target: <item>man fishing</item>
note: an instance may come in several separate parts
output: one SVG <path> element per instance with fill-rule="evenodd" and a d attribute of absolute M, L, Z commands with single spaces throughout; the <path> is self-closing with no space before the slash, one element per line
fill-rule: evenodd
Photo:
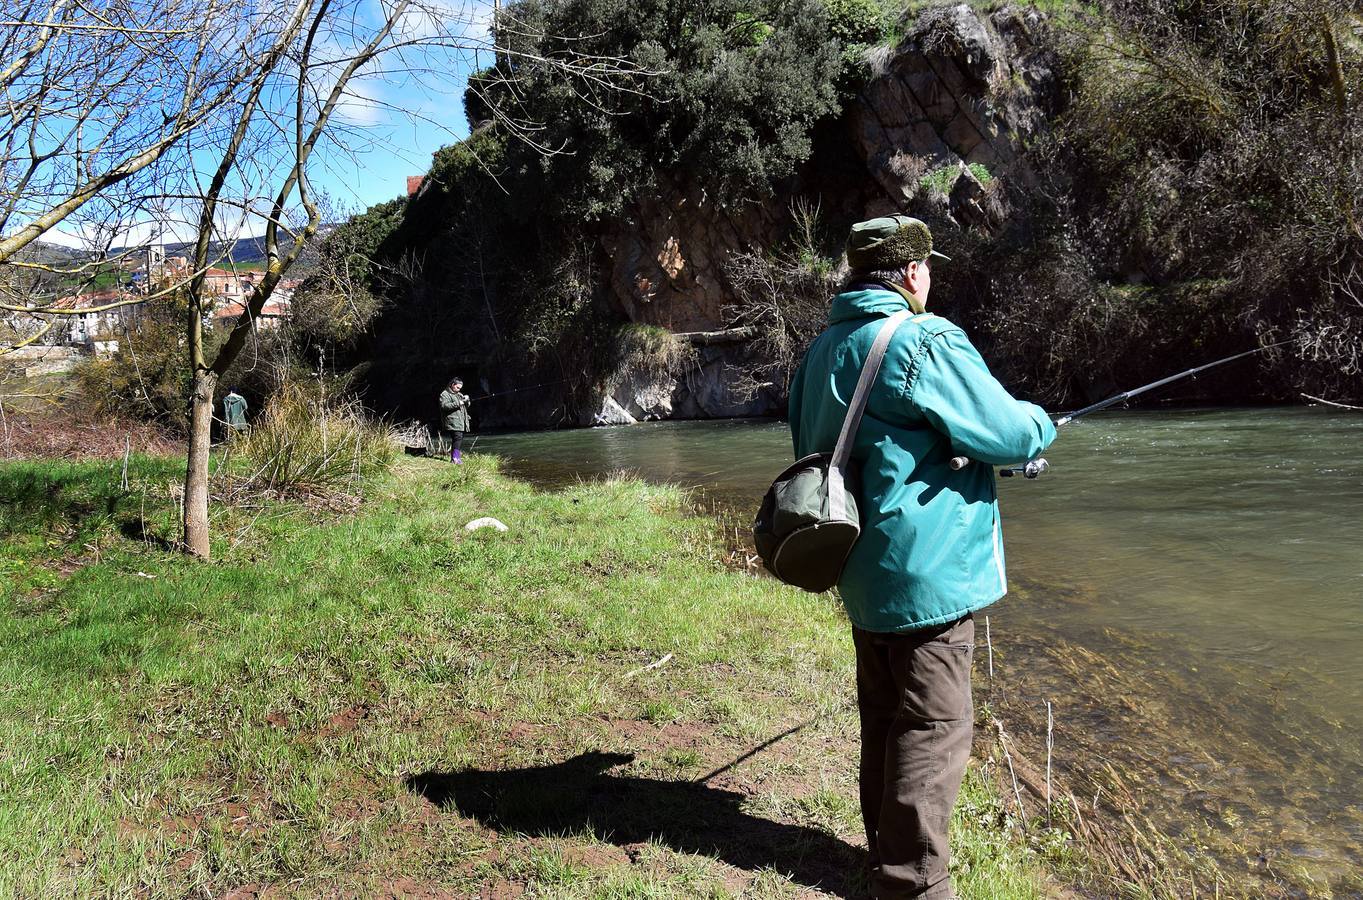
<path fill-rule="evenodd" d="M 948 258 L 933 250 L 930 228 L 918 219 L 893 215 L 853 225 L 846 251 L 852 274 L 831 305 L 828 328 L 813 342 L 791 384 L 790 421 L 796 458 L 832 450 L 880 322 L 904 309 L 915 313 L 895 333 L 871 389 L 850 457 L 860 474 L 861 535 L 846 562 L 838 587 L 853 627 L 861 733 L 860 796 L 868 844 L 871 894 L 879 900 L 904 897 L 950 898 L 948 826 L 970 749 L 973 729 L 970 679 L 974 642 L 973 612 L 1000 599 L 1007 591 L 993 466 L 1035 458 L 1055 438 L 1055 429 L 1041 407 L 1014 399 L 996 380 L 961 328 L 926 311 L 934 263 Z M 972 461 L 955 471 L 950 462 L 960 455 Z"/>
<path fill-rule="evenodd" d="M 443 436 L 450 441 L 450 462 L 462 465 L 462 444 L 465 433 L 470 430 L 471 419 L 470 408 L 472 400 L 462 393 L 463 380 L 456 376 L 450 382 L 439 398 L 440 409 L 443 415 L 442 424 Z"/>

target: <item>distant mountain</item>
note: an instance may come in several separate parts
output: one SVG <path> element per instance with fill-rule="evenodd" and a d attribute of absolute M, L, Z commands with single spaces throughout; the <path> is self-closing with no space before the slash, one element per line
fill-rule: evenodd
<path fill-rule="evenodd" d="M 91 255 L 86 251 L 41 241 L 34 241 L 24 249 L 27 260 L 47 265 L 68 265 L 81 263 L 89 259 Z"/>
<path fill-rule="evenodd" d="M 220 265 L 230 262 L 239 265 L 262 264 L 266 258 L 265 236 L 260 235 L 240 238 L 234 242 L 221 242 L 210 244 L 209 253 L 210 259 L 224 258 Z M 194 240 L 176 243 L 165 243 L 164 248 L 166 256 L 191 256 L 195 246 Z M 325 224 L 320 226 L 314 241 L 327 235 L 335 228 L 336 224 Z"/>
<path fill-rule="evenodd" d="M 209 245 L 209 259 L 222 258 L 223 263 L 231 262 L 240 265 L 246 265 L 263 262 L 266 256 L 264 235 L 241 238 L 234 242 L 216 242 Z M 196 241 L 185 242 L 167 243 L 163 245 L 166 256 L 193 256 Z"/>

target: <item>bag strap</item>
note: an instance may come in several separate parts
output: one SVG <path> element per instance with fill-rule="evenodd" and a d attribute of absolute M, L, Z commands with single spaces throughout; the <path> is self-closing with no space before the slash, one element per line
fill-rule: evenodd
<path fill-rule="evenodd" d="M 829 518 L 843 521 L 846 517 L 844 498 L 844 470 L 849 460 L 856 433 L 869 399 L 870 389 L 875 381 L 892 337 L 900 325 L 914 314 L 909 310 L 901 310 L 888 317 L 880 327 L 866 359 L 863 364 L 858 382 L 846 413 L 830 464 L 828 481 L 829 495 Z"/>

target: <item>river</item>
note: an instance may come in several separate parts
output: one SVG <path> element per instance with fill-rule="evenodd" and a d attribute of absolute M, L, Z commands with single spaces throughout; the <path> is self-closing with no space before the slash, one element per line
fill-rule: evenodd
<path fill-rule="evenodd" d="M 1306 408 L 1125 412 L 1093 416 L 1067 428 L 1047 455 L 1053 469 L 1039 480 L 999 480 L 1011 593 L 988 611 L 996 653 L 996 676 L 989 693 L 1026 746 L 1043 746 L 1044 701 L 1055 704 L 1057 764 L 1086 792 L 1124 796 L 1185 849 L 1204 845 L 1239 891 L 1287 896 L 1363 896 L 1363 537 L 1363 415 Z M 768 481 L 792 458 L 788 430 L 783 423 L 719 421 L 650 424 L 621 428 L 485 436 L 475 449 L 505 456 L 510 471 L 546 486 L 622 470 L 699 489 L 734 510 L 753 510 Z"/>

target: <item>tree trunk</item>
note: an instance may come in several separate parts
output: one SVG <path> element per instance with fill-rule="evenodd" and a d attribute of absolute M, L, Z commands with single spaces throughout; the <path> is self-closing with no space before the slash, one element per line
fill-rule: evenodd
<path fill-rule="evenodd" d="M 211 371 L 201 371 L 196 374 L 192 388 L 188 455 L 184 496 L 183 540 L 186 552 L 204 560 L 210 559 L 208 508 L 208 482 L 214 395 L 218 377 Z"/>

